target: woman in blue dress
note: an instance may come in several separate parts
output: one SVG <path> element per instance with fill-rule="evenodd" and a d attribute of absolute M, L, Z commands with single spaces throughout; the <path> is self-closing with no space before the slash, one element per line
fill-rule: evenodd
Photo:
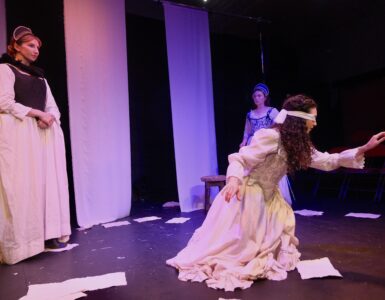
<path fill-rule="evenodd" d="M 246 118 L 245 128 L 242 143 L 241 141 L 240 147 L 249 145 L 254 134 L 256 132 L 260 129 L 265 128 L 269 128 L 273 126 L 275 117 L 279 114 L 277 109 L 269 106 L 269 89 L 267 85 L 263 83 L 258 83 L 253 90 L 252 98 L 255 105 L 255 108 L 248 113 Z M 281 192 L 284 199 L 290 204 L 292 204 L 291 190 L 287 176 L 284 176 L 279 183 L 279 188 Z"/>

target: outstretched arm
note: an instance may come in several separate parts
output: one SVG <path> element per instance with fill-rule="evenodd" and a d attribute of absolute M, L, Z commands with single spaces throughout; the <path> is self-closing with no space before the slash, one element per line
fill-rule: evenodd
<path fill-rule="evenodd" d="M 352 149 L 346 150 L 340 153 L 330 154 L 326 152 L 324 153 L 315 150 L 312 156 L 311 168 L 320 169 L 326 171 L 333 170 L 342 167 L 361 169 L 364 167 L 364 153 L 376 147 L 385 140 L 385 132 L 380 132 L 372 137 L 365 145 Z"/>

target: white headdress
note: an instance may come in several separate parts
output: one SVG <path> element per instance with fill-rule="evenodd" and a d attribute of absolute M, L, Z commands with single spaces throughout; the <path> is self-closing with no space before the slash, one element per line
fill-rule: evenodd
<path fill-rule="evenodd" d="M 282 109 L 273 121 L 278 124 L 283 124 L 285 120 L 288 115 L 308 120 L 315 121 L 316 121 L 316 117 L 314 115 L 300 111 L 288 111 L 284 109 Z"/>
<path fill-rule="evenodd" d="M 13 37 L 15 41 L 18 41 L 19 39 L 27 34 L 33 34 L 31 29 L 27 27 L 23 26 L 18 26 L 18 27 L 14 29 L 13 33 Z"/>

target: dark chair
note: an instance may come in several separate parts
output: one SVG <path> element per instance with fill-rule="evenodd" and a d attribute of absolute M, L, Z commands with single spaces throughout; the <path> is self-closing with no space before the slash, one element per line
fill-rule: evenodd
<path fill-rule="evenodd" d="M 342 197 L 343 200 L 347 198 L 352 192 L 359 193 L 373 194 L 373 201 L 380 201 L 382 197 L 384 186 L 385 152 L 385 145 L 379 145 L 378 147 L 372 150 L 368 151 L 365 155 L 365 169 L 346 169 L 347 178 Z"/>
<path fill-rule="evenodd" d="M 338 199 L 342 199 L 346 188 L 347 176 L 343 168 L 339 168 L 339 169 L 331 171 L 314 170 L 315 182 L 312 189 L 312 200 L 316 199 L 318 193 L 322 190 L 332 191 L 336 194 Z M 338 147 L 334 147 L 327 152 L 331 153 L 339 153 L 349 148 L 343 146 Z"/>
<path fill-rule="evenodd" d="M 380 202 L 383 196 L 385 187 L 385 168 L 382 168 L 380 172 L 380 177 L 376 188 L 376 192 L 374 200 L 376 202 Z"/>
<path fill-rule="evenodd" d="M 312 200 L 316 199 L 320 191 L 331 191 L 336 198 L 340 200 L 343 199 L 344 194 L 346 187 L 347 179 L 347 175 L 343 169 L 337 169 L 339 170 L 330 171 L 314 170 L 315 182 L 312 191 Z"/>

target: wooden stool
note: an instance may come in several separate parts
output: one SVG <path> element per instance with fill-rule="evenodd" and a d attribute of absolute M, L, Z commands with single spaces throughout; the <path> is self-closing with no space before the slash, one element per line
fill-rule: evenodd
<path fill-rule="evenodd" d="M 210 176 L 205 176 L 201 177 L 201 181 L 205 183 L 205 209 L 207 212 L 210 206 L 210 187 L 217 186 L 218 186 L 219 190 L 219 191 L 225 186 L 226 182 L 226 176 L 222 175 L 214 175 Z"/>

